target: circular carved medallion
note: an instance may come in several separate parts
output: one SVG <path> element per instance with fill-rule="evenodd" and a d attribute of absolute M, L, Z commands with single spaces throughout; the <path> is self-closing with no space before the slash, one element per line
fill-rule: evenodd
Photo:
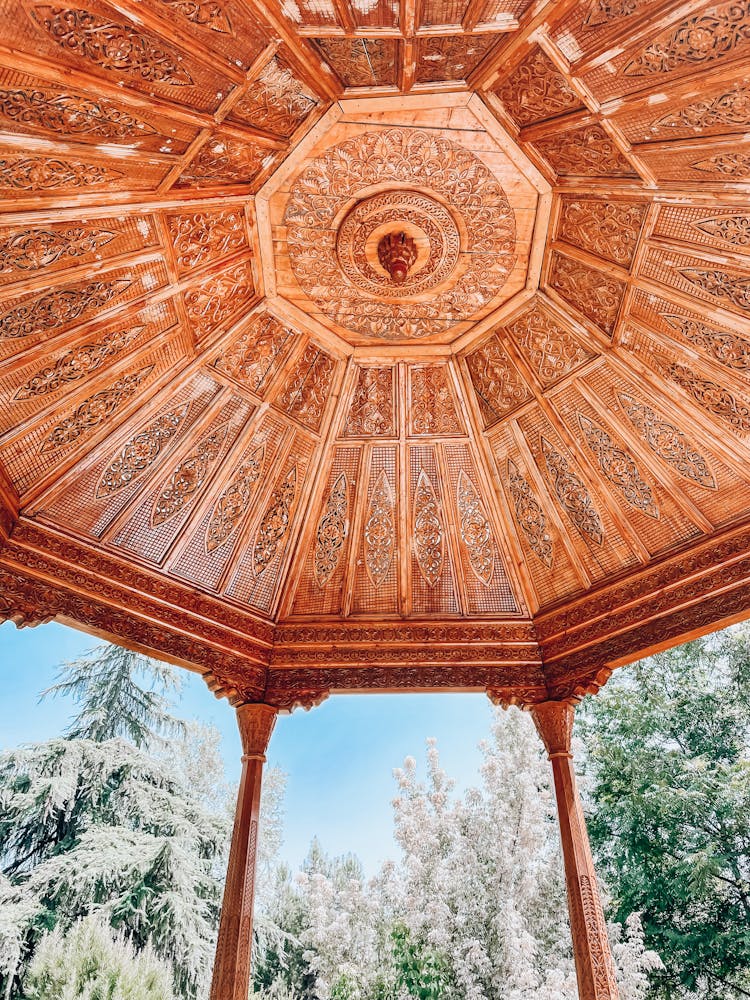
<path fill-rule="evenodd" d="M 390 128 L 359 135 L 332 147 L 312 162 L 292 185 L 284 216 L 290 262 L 299 285 L 333 322 L 360 335 L 391 340 L 418 338 L 441 333 L 467 320 L 495 298 L 505 283 L 514 263 L 515 225 L 514 213 L 498 180 L 474 154 L 442 137 L 420 129 Z M 418 247 L 417 259 L 403 282 L 396 284 L 378 260 L 377 247 L 384 234 L 403 231 Z"/>
<path fill-rule="evenodd" d="M 374 296 L 395 296 L 400 300 L 410 295 L 417 295 L 443 282 L 451 276 L 459 259 L 460 239 L 458 228 L 450 213 L 435 200 L 418 192 L 389 191 L 365 199 L 357 203 L 346 216 L 338 232 L 336 246 L 338 260 L 347 278 L 360 289 Z M 414 239 L 419 249 L 417 260 L 402 283 L 395 284 L 373 253 L 384 230 L 393 228 L 394 221 Z"/>

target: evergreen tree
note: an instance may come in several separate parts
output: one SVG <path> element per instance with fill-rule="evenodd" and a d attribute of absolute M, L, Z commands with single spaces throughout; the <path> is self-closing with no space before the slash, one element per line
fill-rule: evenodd
<path fill-rule="evenodd" d="M 613 891 L 619 920 L 632 911 L 641 912 L 647 943 L 661 954 L 666 967 L 657 979 L 658 995 L 668 999 L 693 996 L 714 1000 L 750 996 L 750 630 L 735 628 L 655 656 L 617 674 L 597 697 L 589 700 L 581 729 L 587 746 L 592 805 L 590 832 L 600 871 Z"/>
<path fill-rule="evenodd" d="M 65 737 L 0 754 L 0 870 L 5 878 L 0 888 L 9 906 L 0 922 L 0 992 L 11 996 L 45 932 L 56 928 L 64 936 L 79 919 L 94 913 L 125 935 L 136 949 L 150 947 L 172 970 L 176 991 L 188 999 L 204 992 L 210 976 L 230 826 L 220 759 L 209 748 L 217 741 L 207 731 L 189 731 L 170 715 L 164 691 L 177 687 L 172 668 L 130 652 L 106 646 L 65 667 L 62 681 L 52 690 L 73 695 L 81 706 Z M 168 747 L 160 737 L 167 732 L 183 734 Z M 193 764 L 203 754 L 199 781 L 192 780 Z M 148 754 L 151 745 L 160 755 Z"/>
<path fill-rule="evenodd" d="M 170 970 L 158 960 L 149 948 L 137 952 L 121 933 L 113 936 L 109 928 L 99 920 L 90 917 L 76 923 L 64 937 L 59 928 L 42 938 L 37 950 L 26 980 L 26 1000 L 173 1000 Z"/>
<path fill-rule="evenodd" d="M 120 737 L 128 738 L 137 747 L 147 746 L 161 736 L 184 732 L 184 723 L 171 715 L 165 692 L 179 689 L 178 674 L 170 665 L 112 644 L 107 643 L 93 648 L 77 659 L 63 664 L 56 684 L 43 692 L 42 697 L 62 695 L 72 697 L 80 706 L 66 734 L 72 739 L 91 739 L 99 742 Z"/>

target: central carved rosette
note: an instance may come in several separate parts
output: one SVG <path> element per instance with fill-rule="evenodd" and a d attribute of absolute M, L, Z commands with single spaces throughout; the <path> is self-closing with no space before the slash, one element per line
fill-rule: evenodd
<path fill-rule="evenodd" d="M 402 231 L 388 234 L 381 239 L 378 245 L 378 258 L 382 266 L 387 270 L 395 284 L 403 284 L 410 269 L 416 261 L 418 256 L 416 244 L 413 239 Z"/>

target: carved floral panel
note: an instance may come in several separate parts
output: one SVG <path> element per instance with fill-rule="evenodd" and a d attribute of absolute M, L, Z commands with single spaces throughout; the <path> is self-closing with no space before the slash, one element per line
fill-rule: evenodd
<path fill-rule="evenodd" d="M 646 204 L 590 198 L 563 198 L 557 232 L 558 238 L 622 266 L 629 267 L 632 262 L 646 210 Z"/>
<path fill-rule="evenodd" d="M 532 398 L 532 392 L 510 360 L 498 337 L 494 335 L 489 341 L 466 357 L 467 365 L 486 428 L 491 426 L 518 406 Z"/>
<path fill-rule="evenodd" d="M 659 518 L 659 509 L 650 486 L 642 477 L 637 464 L 630 454 L 612 438 L 610 434 L 588 417 L 578 412 L 578 422 L 587 445 L 597 460 L 600 470 L 605 477 L 621 494 L 630 506 L 655 519 Z"/>
<path fill-rule="evenodd" d="M 348 495 L 346 474 L 341 473 L 332 484 L 326 498 L 324 509 L 319 521 L 316 532 L 314 554 L 314 572 L 318 585 L 322 588 L 326 586 L 336 570 L 343 552 L 344 543 L 348 533 Z"/>
<path fill-rule="evenodd" d="M 458 475 L 456 500 L 459 519 L 459 528 L 460 538 L 467 554 L 472 571 L 477 578 L 486 586 L 490 585 L 494 571 L 493 538 L 492 529 L 484 508 L 482 500 L 474 484 L 462 469 Z"/>
<path fill-rule="evenodd" d="M 358 375 L 344 429 L 344 436 L 361 436 L 374 437 L 389 436 L 396 433 L 394 382 L 395 369 L 388 367 L 378 367 L 364 366 L 359 368 Z"/>
<path fill-rule="evenodd" d="M 443 564 L 444 530 L 441 510 L 435 488 L 426 472 L 422 469 L 419 474 L 413 500 L 413 529 L 414 551 L 419 571 L 428 586 L 434 587 L 441 575 Z"/>
<path fill-rule="evenodd" d="M 529 547 L 543 564 L 551 569 L 553 562 L 553 548 L 551 538 L 547 531 L 545 514 L 539 501 L 527 479 L 523 476 L 516 464 L 509 457 L 507 464 L 508 486 L 513 505 L 516 522 L 526 540 Z"/>
<path fill-rule="evenodd" d="M 604 538 L 604 531 L 601 520 L 588 490 L 582 479 L 571 468 L 568 459 L 547 439 L 542 436 L 541 445 L 548 479 L 561 506 L 572 523 L 581 534 L 598 545 L 602 545 Z"/>
<path fill-rule="evenodd" d="M 409 427 L 413 436 L 461 433 L 463 429 L 458 416 L 446 366 L 442 365 L 426 366 L 410 366 L 410 382 Z"/>
<path fill-rule="evenodd" d="M 563 255 L 554 252 L 547 285 L 609 335 L 613 334 L 626 285 L 623 282 L 604 273 Z"/>
<path fill-rule="evenodd" d="M 217 370 L 227 375 L 239 384 L 258 394 L 263 394 L 280 365 L 295 337 L 294 332 L 269 313 L 261 312 L 254 316 L 245 330 L 227 345 L 212 364 Z"/>
<path fill-rule="evenodd" d="M 551 385 L 595 356 L 593 352 L 587 350 L 569 330 L 561 324 L 549 313 L 537 307 L 526 313 L 519 319 L 504 328 L 508 335 L 512 336 L 544 387 Z"/>
<path fill-rule="evenodd" d="M 168 227 L 179 273 L 190 272 L 195 268 L 246 246 L 246 234 L 244 214 L 241 208 L 216 212 L 198 212 L 168 216 Z"/>
<path fill-rule="evenodd" d="M 566 79 L 555 67 L 541 49 L 535 48 L 494 91 L 518 125 L 525 126 L 581 108 L 581 101 Z"/>
<path fill-rule="evenodd" d="M 395 497 L 385 469 L 381 469 L 373 485 L 370 495 L 363 535 L 363 543 L 365 568 L 371 584 L 376 588 L 380 587 L 387 577 L 395 551 Z"/>
<path fill-rule="evenodd" d="M 177 437 L 184 427 L 189 405 L 187 403 L 163 413 L 139 430 L 123 445 L 104 470 L 96 488 L 96 497 L 101 498 L 117 492 L 141 476 L 158 458 L 165 447 Z"/>
<path fill-rule="evenodd" d="M 202 490 L 223 448 L 229 426 L 225 423 L 203 437 L 177 464 L 157 490 L 151 514 L 151 524 L 157 526 L 167 522 L 183 510 L 197 492 Z"/>
<path fill-rule="evenodd" d="M 241 98 L 231 109 L 230 118 L 264 130 L 280 137 L 287 138 L 304 122 L 317 105 L 317 100 L 284 62 L 278 57 L 274 57 L 267 65 L 257 79 L 251 83 Z"/>
<path fill-rule="evenodd" d="M 209 553 L 225 544 L 236 532 L 248 511 L 264 466 L 265 449 L 262 443 L 251 449 L 243 458 L 239 466 L 233 473 L 228 484 L 223 489 L 213 508 L 206 531 L 205 540 L 206 553 Z"/>
<path fill-rule="evenodd" d="M 535 146 L 548 161 L 558 175 L 636 177 L 637 173 L 608 133 L 600 125 L 589 125 L 584 127 L 560 131 L 554 134 L 534 141 Z"/>
<path fill-rule="evenodd" d="M 268 567 L 276 556 L 280 545 L 288 531 L 297 490 L 298 466 L 294 465 L 274 489 L 256 532 L 253 548 L 253 569 L 256 577 L 260 576 Z"/>

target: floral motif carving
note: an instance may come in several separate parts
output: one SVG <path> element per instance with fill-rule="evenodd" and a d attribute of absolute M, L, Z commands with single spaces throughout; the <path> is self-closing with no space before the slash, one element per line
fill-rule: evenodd
<path fill-rule="evenodd" d="M 36 89 L 30 90 L 0 89 L 0 116 L 20 125 L 31 126 L 58 134 L 77 136 L 89 136 L 110 139 L 122 139 L 155 134 L 155 130 L 149 124 L 134 117 L 121 108 L 101 100 L 64 93 Z"/>
<path fill-rule="evenodd" d="M 655 121 L 652 127 L 657 128 L 701 130 L 716 126 L 727 125 L 745 126 L 750 124 L 750 90 L 738 87 L 717 97 L 696 101 Z"/>
<path fill-rule="evenodd" d="M 466 358 L 467 364 L 474 389 L 477 395 L 485 426 L 489 426 L 523 403 L 532 398 L 531 391 L 509 359 L 497 336 L 493 336 L 489 341 Z"/>
<path fill-rule="evenodd" d="M 535 144 L 541 154 L 549 161 L 556 173 L 586 176 L 637 176 L 635 171 L 608 133 L 598 125 L 590 125 L 585 127 L 556 132 L 555 134 L 536 140 Z"/>
<path fill-rule="evenodd" d="M 571 333 L 545 312 L 536 309 L 527 313 L 505 329 L 515 338 L 543 385 L 551 385 L 566 374 L 592 358 L 594 354 L 584 348 Z"/>
<path fill-rule="evenodd" d="M 347 482 L 345 474 L 341 473 L 332 485 L 327 498 L 324 510 L 317 528 L 314 555 L 314 571 L 318 585 L 322 588 L 326 586 L 336 570 L 348 532 L 348 505 Z"/>
<path fill-rule="evenodd" d="M 261 147 L 252 145 L 248 142 L 241 142 L 224 138 L 211 138 L 201 147 L 196 156 L 180 175 L 179 183 L 204 182 L 221 184 L 238 183 L 249 183 L 255 179 L 264 167 L 272 161 L 273 153 Z"/>
<path fill-rule="evenodd" d="M 315 41 L 326 60 L 346 87 L 376 86 L 395 84 L 396 43 L 389 39 L 362 38 L 355 39 L 322 38 Z"/>
<path fill-rule="evenodd" d="M 364 531 L 364 552 L 366 572 L 373 586 L 378 588 L 387 577 L 393 556 L 395 544 L 395 503 L 393 491 L 388 479 L 385 469 L 381 469 L 372 489 Z"/>
<path fill-rule="evenodd" d="M 452 392 L 449 385 L 446 366 L 436 365 L 427 367 L 413 366 L 410 371 L 411 390 L 410 409 L 410 421 L 411 433 L 415 435 L 428 435 L 460 433 L 462 429 L 456 411 Z"/>
<path fill-rule="evenodd" d="M 544 565 L 551 569 L 553 561 L 553 550 L 552 541 L 546 529 L 546 518 L 543 510 L 529 483 L 523 476 L 514 462 L 508 458 L 507 467 L 509 488 L 513 502 L 517 524 L 521 529 L 531 549 Z"/>
<path fill-rule="evenodd" d="M 639 0 L 587 0 L 583 22 L 583 27 L 589 29 L 604 26 L 618 18 L 631 16 L 638 8 Z"/>
<path fill-rule="evenodd" d="M 254 317 L 249 327 L 221 353 L 214 363 L 214 367 L 257 393 L 263 390 L 277 360 L 285 350 L 289 340 L 293 335 L 291 330 L 284 326 L 273 315 L 261 313 Z"/>
<path fill-rule="evenodd" d="M 744 214 L 716 216 L 691 223 L 695 229 L 712 237 L 737 246 L 750 246 L 750 215 Z"/>
<path fill-rule="evenodd" d="M 438 501 L 434 488 L 426 472 L 422 469 L 420 471 L 414 496 L 414 544 L 417 563 L 421 574 L 428 586 L 434 587 L 441 575 L 443 563 L 443 528 Z"/>
<path fill-rule="evenodd" d="M 333 322 L 362 335 L 387 339 L 419 338 L 464 321 L 497 295 L 507 279 L 514 260 L 515 228 L 513 212 L 499 183 L 479 159 L 452 142 L 418 128 L 389 128 L 358 135 L 332 147 L 312 162 L 293 184 L 284 215 L 291 267 L 302 288 Z M 447 285 L 425 300 L 376 299 L 350 284 L 343 273 L 336 249 L 336 231 L 340 217 L 353 201 L 369 195 L 368 187 L 384 184 L 433 192 L 464 222 L 467 243 L 461 254 L 461 264 Z"/>
<path fill-rule="evenodd" d="M 34 156 L 14 156 L 0 158 L 0 188 L 41 191 L 65 188 L 91 187 L 113 181 L 123 176 L 121 171 L 75 160 Z"/>
<path fill-rule="evenodd" d="M 596 458 L 603 474 L 620 492 L 628 504 L 655 519 L 659 519 L 659 509 L 654 498 L 652 488 L 642 479 L 637 465 L 632 456 L 615 442 L 607 431 L 600 427 L 579 411 L 578 421 L 588 446 Z"/>
<path fill-rule="evenodd" d="M 691 165 L 693 169 L 704 172 L 743 178 L 750 175 L 750 155 L 738 152 L 727 152 L 695 162 Z"/>
<path fill-rule="evenodd" d="M 674 329 L 678 331 L 690 342 L 703 349 L 713 358 L 721 364 L 729 368 L 746 371 L 750 369 L 750 342 L 731 331 L 721 330 L 692 319 L 676 314 L 663 314 L 659 315 Z"/>
<path fill-rule="evenodd" d="M 609 201 L 597 199 L 566 199 L 563 204 L 557 236 L 574 245 L 626 267 L 631 264 L 638 241 L 646 209 L 645 204 Z"/>
<path fill-rule="evenodd" d="M 82 437 L 86 436 L 101 424 L 109 419 L 135 392 L 153 370 L 154 366 L 150 365 L 121 377 L 110 386 L 96 393 L 85 400 L 68 416 L 54 427 L 39 449 L 40 453 L 48 453 L 73 443 Z"/>
<path fill-rule="evenodd" d="M 619 393 L 618 397 L 619 403 L 628 419 L 652 451 L 670 465 L 683 477 L 707 488 L 716 489 L 716 483 L 708 461 L 692 446 L 683 432 L 673 424 L 658 415 L 651 407 L 626 393 Z"/>
<path fill-rule="evenodd" d="M 555 449 L 554 445 L 542 436 L 541 445 L 548 474 L 556 495 L 567 515 L 579 532 L 599 545 L 603 544 L 604 534 L 602 523 L 587 489 L 582 481 L 570 468 L 568 460 Z"/>
<path fill-rule="evenodd" d="M 294 465 L 273 492 L 262 518 L 255 537 L 253 553 L 253 567 L 256 578 L 260 576 L 270 564 L 276 554 L 278 546 L 288 529 L 297 486 L 297 466 Z"/>
<path fill-rule="evenodd" d="M 214 506 L 206 531 L 205 542 L 206 552 L 210 553 L 225 543 L 238 528 L 248 509 L 264 465 L 265 446 L 261 444 L 252 449 L 239 466 Z"/>
<path fill-rule="evenodd" d="M 735 306 L 743 310 L 750 310 L 750 276 L 734 276 L 718 269 L 680 268 L 679 273 L 690 283 L 708 294 L 720 299 L 725 299 Z"/>
<path fill-rule="evenodd" d="M 567 301 L 608 334 L 613 333 L 625 288 L 624 283 L 601 272 L 560 254 L 554 254 L 549 280 L 549 285 L 554 289 Z"/>
<path fill-rule="evenodd" d="M 101 498 L 118 491 L 138 478 L 157 458 L 166 444 L 176 436 L 182 428 L 190 405 L 186 403 L 181 406 L 162 414 L 133 436 L 121 449 L 103 473 L 97 486 L 96 497 Z"/>
<path fill-rule="evenodd" d="M 183 510 L 195 492 L 205 484 L 210 470 L 220 453 L 227 435 L 228 425 L 224 424 L 208 434 L 178 463 L 157 492 L 151 515 L 151 523 L 154 527 L 166 523 Z"/>
<path fill-rule="evenodd" d="M 193 24 L 219 33 L 232 34 L 232 27 L 228 16 L 216 0 L 158 0 L 162 5 L 185 18 Z"/>
<path fill-rule="evenodd" d="M 493 541 L 492 530 L 480 497 L 474 485 L 464 470 L 460 470 L 457 485 L 457 505 L 460 521 L 460 536 L 468 555 L 471 568 L 476 577 L 486 586 L 490 584 L 494 569 Z"/>
<path fill-rule="evenodd" d="M 22 338 L 64 326 L 97 309 L 103 308 L 127 289 L 131 283 L 127 278 L 108 281 L 95 281 L 75 286 L 70 286 L 24 302 L 0 316 L 0 340 Z"/>
<path fill-rule="evenodd" d="M 466 79 L 495 42 L 496 38 L 492 35 L 472 35 L 452 34 L 443 36 L 428 37 L 420 38 L 417 65 L 417 82 L 424 83 Z"/>
<path fill-rule="evenodd" d="M 750 407 L 739 401 L 731 391 L 710 379 L 698 376 L 687 366 L 664 359 L 654 358 L 654 367 L 662 374 L 673 380 L 691 396 L 702 407 L 726 422 L 740 432 L 750 432 Z"/>
<path fill-rule="evenodd" d="M 243 121 L 287 139 L 307 117 L 317 105 L 316 99 L 310 95 L 288 67 L 275 56 L 265 68 L 257 80 L 251 83 L 244 95 L 232 108 L 231 117 Z"/>
<path fill-rule="evenodd" d="M 310 342 L 285 383 L 283 388 L 276 400 L 276 405 L 281 409 L 315 431 L 319 430 L 328 399 L 336 367 L 334 358 L 322 351 L 315 343 Z"/>
<path fill-rule="evenodd" d="M 66 52 L 80 56 L 103 69 L 130 73 L 147 82 L 189 87 L 194 82 L 182 65 L 180 56 L 163 48 L 153 39 L 130 25 L 121 24 L 85 10 L 37 5 L 31 11 L 32 16 Z"/>
<path fill-rule="evenodd" d="M 550 60 L 541 49 L 537 48 L 516 67 L 508 78 L 495 91 L 511 115 L 521 127 L 576 109 L 581 106 L 580 98 L 571 88 L 563 75 L 559 73 Z"/>
<path fill-rule="evenodd" d="M 732 0 L 732 2 L 719 5 L 707 11 L 685 19 L 676 26 L 663 33 L 646 47 L 624 67 L 623 75 L 635 77 L 669 73 L 682 66 L 693 64 L 704 65 L 729 55 L 749 39 L 748 20 L 750 13 L 750 5 L 747 0 Z"/>
<path fill-rule="evenodd" d="M 224 255 L 245 245 L 245 233 L 244 218 L 240 209 L 221 212 L 197 212 L 186 215 L 170 216 L 168 221 L 170 234 L 178 264 L 181 270 L 189 270 L 199 266 L 208 260 Z"/>
<path fill-rule="evenodd" d="M 243 261 L 205 279 L 195 288 L 185 294 L 185 305 L 195 333 L 199 336 L 211 331 L 236 312 L 240 304 L 247 304 L 247 300 L 254 294 L 254 287 L 251 268 L 248 261 Z"/>
<path fill-rule="evenodd" d="M 53 364 L 45 365 L 36 372 L 17 391 L 13 399 L 21 401 L 56 392 L 67 384 L 81 379 L 96 371 L 110 359 L 116 357 L 143 332 L 144 326 L 137 326 L 128 329 L 112 331 L 96 342 L 78 346 L 64 353 Z"/>
<path fill-rule="evenodd" d="M 13 233 L 0 242 L 0 271 L 35 271 L 66 258 L 75 259 L 95 251 L 115 238 L 115 233 L 109 231 L 76 226 L 63 230 L 25 229 Z"/>
<path fill-rule="evenodd" d="M 393 389 L 393 368 L 376 368 L 367 366 L 359 369 L 357 381 L 344 431 L 346 436 L 389 436 L 395 433 Z"/>

